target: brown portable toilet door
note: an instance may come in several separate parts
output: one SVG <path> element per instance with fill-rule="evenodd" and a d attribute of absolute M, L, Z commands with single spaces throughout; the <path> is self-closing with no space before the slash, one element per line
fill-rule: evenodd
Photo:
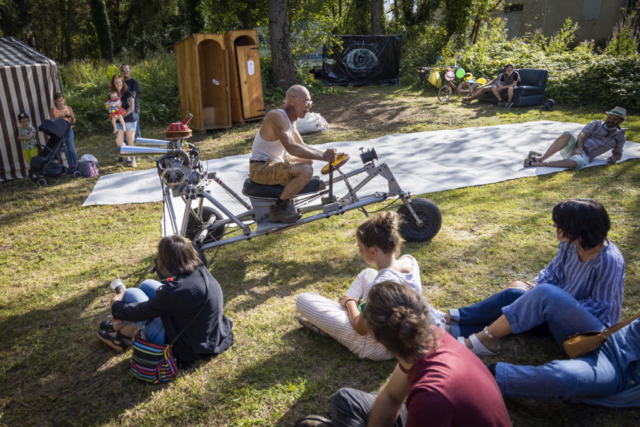
<path fill-rule="evenodd" d="M 264 104 L 258 45 L 250 45 L 248 46 L 236 46 L 241 92 L 243 115 L 245 119 L 264 115 Z"/>

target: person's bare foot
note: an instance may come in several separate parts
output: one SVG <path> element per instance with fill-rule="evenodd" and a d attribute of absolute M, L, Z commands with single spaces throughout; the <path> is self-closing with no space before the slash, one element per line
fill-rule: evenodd
<path fill-rule="evenodd" d="M 462 103 L 466 105 L 470 105 L 471 101 L 471 100 L 467 98 L 463 98 L 461 101 Z"/>
<path fill-rule="evenodd" d="M 116 127 L 115 129 L 114 127 L 113 134 L 117 134 L 118 131 Z"/>

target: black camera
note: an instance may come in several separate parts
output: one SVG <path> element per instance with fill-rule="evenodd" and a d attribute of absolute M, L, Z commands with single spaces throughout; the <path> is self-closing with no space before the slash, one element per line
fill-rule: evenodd
<path fill-rule="evenodd" d="M 366 164 L 378 159 L 375 149 L 371 148 L 364 151 L 364 147 L 360 148 L 361 152 L 360 156 L 363 163 L 364 164 Z"/>

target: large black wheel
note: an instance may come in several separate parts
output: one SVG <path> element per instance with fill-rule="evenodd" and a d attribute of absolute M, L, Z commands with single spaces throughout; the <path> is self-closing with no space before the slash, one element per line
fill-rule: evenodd
<path fill-rule="evenodd" d="M 438 98 L 441 102 L 445 102 L 448 101 L 451 96 L 453 91 L 449 85 L 444 85 L 439 89 L 438 94 Z"/>
<path fill-rule="evenodd" d="M 441 212 L 435 203 L 427 199 L 421 198 L 411 199 L 411 205 L 416 214 L 422 222 L 422 226 L 418 226 L 418 224 L 406 205 L 404 204 L 398 208 L 398 213 L 402 219 L 402 224 L 400 228 L 400 233 L 406 241 L 427 241 L 432 239 L 439 231 L 441 226 L 442 220 Z"/>
<path fill-rule="evenodd" d="M 207 206 L 203 206 L 202 216 L 202 220 L 191 215 L 188 220 L 187 229 L 185 235 L 186 238 L 192 240 L 196 237 L 201 230 L 202 226 L 207 223 L 212 215 L 216 217 L 216 221 L 222 220 L 222 216 L 215 208 Z M 224 234 L 226 229 L 226 225 L 216 227 L 212 227 L 203 242 L 203 244 L 211 243 L 219 240 Z"/>

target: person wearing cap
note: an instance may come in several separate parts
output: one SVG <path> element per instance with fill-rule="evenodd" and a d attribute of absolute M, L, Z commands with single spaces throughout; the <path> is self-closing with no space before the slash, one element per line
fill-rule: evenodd
<path fill-rule="evenodd" d="M 18 127 L 18 138 L 21 142 L 24 160 L 29 165 L 32 158 L 38 155 L 36 136 L 36 130 L 30 123 L 30 116 L 26 113 L 23 112 L 18 115 L 18 120 L 20 124 Z"/>
<path fill-rule="evenodd" d="M 616 107 L 607 113 L 605 121 L 595 120 L 585 126 L 577 136 L 571 132 L 565 132 L 555 140 L 542 157 L 538 152 L 530 151 L 524 162 L 524 167 L 554 167 L 559 168 L 582 169 L 600 155 L 610 150 L 612 154 L 607 160 L 607 164 L 614 164 L 621 159 L 624 145 L 626 141 L 625 132 L 620 126 L 626 117 L 626 108 Z M 564 160 L 547 161 L 552 155 L 559 151 Z"/>

